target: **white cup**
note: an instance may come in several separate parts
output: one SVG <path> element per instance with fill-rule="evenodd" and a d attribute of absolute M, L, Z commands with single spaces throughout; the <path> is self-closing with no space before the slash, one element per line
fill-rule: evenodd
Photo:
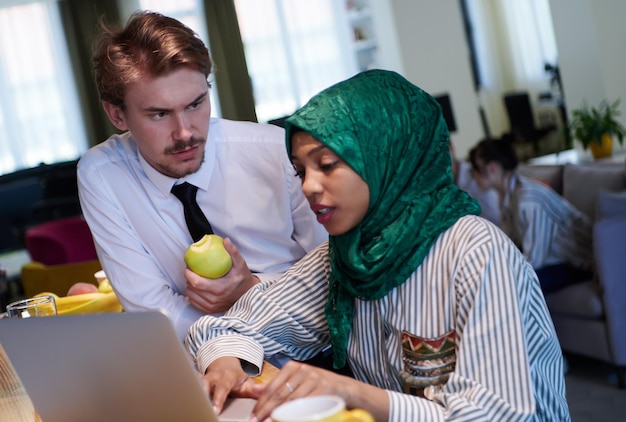
<path fill-rule="evenodd" d="M 271 414 L 272 420 L 276 422 L 374 422 L 373 416 L 363 410 L 357 409 L 349 411 L 345 409 L 345 402 L 341 397 L 327 395 L 329 396 L 316 396 L 306 397 L 289 401 L 277 407 Z"/>
<path fill-rule="evenodd" d="M 57 311 L 55 299 L 52 295 L 42 295 L 10 303 L 6 308 L 8 318 L 24 318 L 48 316 L 52 316 L 57 315 Z"/>
<path fill-rule="evenodd" d="M 94 277 L 96 280 L 98 285 L 104 281 L 107 278 L 105 273 L 104 270 L 100 270 L 95 273 L 94 272 Z"/>

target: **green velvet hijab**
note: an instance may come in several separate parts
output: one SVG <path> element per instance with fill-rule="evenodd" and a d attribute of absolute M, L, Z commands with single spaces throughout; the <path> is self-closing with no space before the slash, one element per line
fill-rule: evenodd
<path fill-rule="evenodd" d="M 329 238 L 331 272 L 326 312 L 334 353 L 334 366 L 341 369 L 346 363 L 347 346 L 354 310 L 354 298 L 368 301 L 380 299 L 407 280 L 420 265 L 439 235 L 466 214 L 479 214 L 481 206 L 453 183 L 447 127 L 439 105 L 432 97 L 395 72 L 371 69 L 330 87 L 315 96 L 286 121 L 287 148 L 291 157 L 291 135 L 296 127 L 307 131 L 343 159 L 370 187 L 370 204 L 364 219 L 347 233 Z"/>

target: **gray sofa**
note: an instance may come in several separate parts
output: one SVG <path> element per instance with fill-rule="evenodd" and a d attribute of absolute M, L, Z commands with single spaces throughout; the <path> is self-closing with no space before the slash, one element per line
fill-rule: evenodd
<path fill-rule="evenodd" d="M 546 300 L 554 322 L 561 346 L 564 351 L 597 359 L 612 364 L 616 368 L 618 388 L 626 388 L 626 182 L 625 163 L 603 162 L 584 164 L 542 165 L 520 165 L 518 173 L 544 181 L 593 220 L 594 244 L 589 246 L 589 253 L 595 255 L 595 278 L 548 295 Z"/>

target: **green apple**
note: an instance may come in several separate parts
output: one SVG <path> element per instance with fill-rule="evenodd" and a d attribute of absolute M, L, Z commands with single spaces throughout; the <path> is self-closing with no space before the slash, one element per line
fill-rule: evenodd
<path fill-rule="evenodd" d="M 229 272 L 232 266 L 232 260 L 229 254 L 224 247 L 223 240 L 220 236 L 211 234 L 212 235 L 205 235 L 199 240 L 188 247 L 184 255 L 184 260 L 187 266 L 195 273 L 203 277 L 213 279 L 222 277 Z"/>

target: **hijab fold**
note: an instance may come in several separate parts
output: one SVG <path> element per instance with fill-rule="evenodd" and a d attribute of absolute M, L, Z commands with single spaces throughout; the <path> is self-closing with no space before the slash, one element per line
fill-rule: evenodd
<path fill-rule="evenodd" d="M 478 203 L 454 185 L 448 143 L 449 133 L 439 105 L 432 97 L 395 72 L 380 70 L 369 70 L 328 88 L 315 96 L 285 121 L 287 148 L 291 157 L 291 134 L 295 127 L 308 132 L 342 158 L 368 185 L 370 192 L 370 204 L 364 219 L 347 233 L 329 238 L 331 271 L 326 312 L 334 354 L 334 366 L 341 369 L 346 363 L 348 339 L 351 330 L 355 298 L 367 301 L 380 299 L 407 280 L 420 265 L 439 235 L 450 227 L 462 216 L 481 212 Z"/>

